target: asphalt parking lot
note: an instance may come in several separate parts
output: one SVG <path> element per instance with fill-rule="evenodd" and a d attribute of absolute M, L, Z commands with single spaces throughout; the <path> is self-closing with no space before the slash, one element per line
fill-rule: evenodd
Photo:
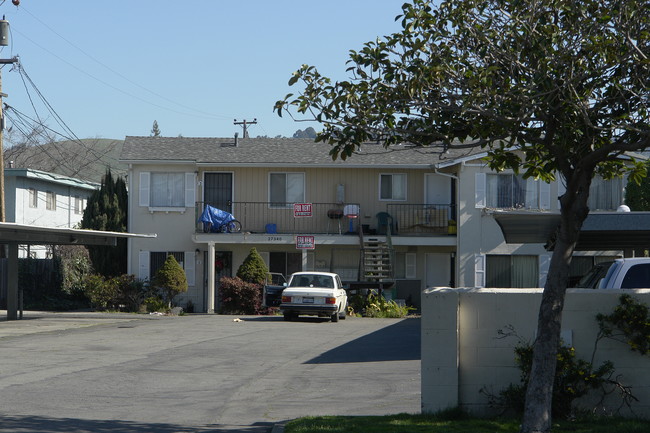
<path fill-rule="evenodd" d="M 273 426 L 297 417 L 309 415 L 377 415 L 420 411 L 420 320 L 352 318 L 336 323 L 310 318 L 285 323 L 280 316 L 250 316 L 190 315 L 173 317 L 123 314 L 71 313 L 26 313 L 23 320 L 0 323 L 0 432 L 224 432 L 270 432 Z"/>

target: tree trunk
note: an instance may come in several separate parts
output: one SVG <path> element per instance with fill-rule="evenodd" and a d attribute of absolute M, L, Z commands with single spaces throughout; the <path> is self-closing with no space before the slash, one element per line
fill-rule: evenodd
<path fill-rule="evenodd" d="M 550 433 L 552 423 L 552 398 L 557 356 L 560 341 L 562 317 L 571 259 L 582 225 L 588 214 L 587 201 L 591 175 L 583 172 L 567 186 L 567 192 L 574 197 L 562 196 L 561 221 L 555 246 L 552 256 L 546 283 L 544 288 L 538 317 L 537 334 L 533 349 L 533 361 L 526 396 L 521 433 Z M 573 194 L 569 191 L 580 191 Z"/>

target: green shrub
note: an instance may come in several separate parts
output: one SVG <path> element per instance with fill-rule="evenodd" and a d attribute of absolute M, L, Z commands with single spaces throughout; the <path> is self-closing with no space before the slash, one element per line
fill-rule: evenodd
<path fill-rule="evenodd" d="M 553 386 L 552 409 L 552 417 L 566 419 L 572 415 L 573 402 L 577 399 L 586 395 L 592 390 L 598 389 L 609 382 L 609 378 L 614 371 L 614 366 L 610 361 L 606 361 L 599 367 L 595 369 L 591 363 L 576 357 L 574 347 L 561 346 L 558 351 L 555 377 Z M 529 381 L 533 355 L 533 345 L 521 343 L 515 349 L 515 358 L 517 366 L 521 372 L 521 384 L 517 385 L 512 384 L 500 393 L 501 404 L 512 409 L 519 414 L 523 413 L 526 389 Z"/>
<path fill-rule="evenodd" d="M 88 251 L 84 246 L 76 245 L 61 245 L 53 247 L 55 256 L 59 257 L 61 264 L 62 281 L 61 286 L 62 292 L 68 295 L 74 296 L 79 294 L 83 294 L 84 286 L 84 282 L 87 276 L 92 274 L 93 270 Z"/>
<path fill-rule="evenodd" d="M 147 289 L 143 281 L 136 279 L 135 275 L 127 274 L 122 275 L 111 279 L 117 287 L 117 303 L 121 309 L 130 312 L 138 312 L 147 292 Z"/>
<path fill-rule="evenodd" d="M 155 296 L 150 296 L 144 299 L 144 304 L 146 308 L 146 311 L 151 313 L 156 312 L 167 313 L 169 310 L 169 304 L 160 296 L 153 295 Z"/>
<path fill-rule="evenodd" d="M 253 246 L 237 272 L 237 277 L 246 282 L 258 284 L 264 284 L 269 271 L 267 266 L 262 258 Z"/>
<path fill-rule="evenodd" d="M 178 294 L 187 291 L 188 285 L 185 273 L 181 266 L 172 255 L 169 255 L 163 264 L 156 273 L 152 281 L 152 285 L 160 290 L 163 298 L 171 309 L 172 299 Z"/>
<path fill-rule="evenodd" d="M 144 283 L 136 279 L 134 275 L 125 274 L 117 277 L 107 279 L 101 275 L 93 274 L 87 276 L 84 280 L 83 293 L 89 300 L 92 307 L 99 309 L 118 309 L 126 311 L 135 312 L 139 311 L 146 293 L 146 289 Z"/>
<path fill-rule="evenodd" d="M 383 296 L 372 293 L 366 296 L 360 295 L 354 295 L 349 298 L 348 302 L 350 315 L 360 314 L 366 317 L 379 318 L 402 318 L 407 316 L 415 308 L 404 305 L 400 305 L 392 300 L 386 300 Z"/>
<path fill-rule="evenodd" d="M 219 290 L 221 303 L 221 314 L 268 314 L 268 309 L 262 307 L 262 285 L 244 281 L 238 277 L 221 277 Z"/>
<path fill-rule="evenodd" d="M 99 309 L 115 308 L 118 303 L 118 286 L 115 281 L 107 280 L 102 275 L 92 274 L 85 278 L 83 292 L 90 301 L 92 307 Z"/>
<path fill-rule="evenodd" d="M 598 314 L 596 318 L 599 325 L 601 336 L 611 338 L 626 343 L 632 351 L 636 351 L 644 355 L 650 353 L 650 319 L 649 308 L 645 305 L 633 299 L 630 295 L 625 294 L 620 296 L 619 300 L 619 304 L 611 315 Z"/>

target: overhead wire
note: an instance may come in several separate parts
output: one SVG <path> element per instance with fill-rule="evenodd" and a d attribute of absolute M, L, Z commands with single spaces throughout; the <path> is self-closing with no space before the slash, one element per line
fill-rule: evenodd
<path fill-rule="evenodd" d="M 87 57 L 122 79 L 154 96 L 178 106 L 194 112 L 203 114 L 209 118 L 230 118 L 233 116 L 228 116 L 210 113 L 182 104 L 147 88 L 135 82 L 123 74 L 107 65 L 102 62 L 66 38 L 39 18 L 34 15 L 23 7 L 21 9 L 61 39 Z M 44 48 L 39 45 L 40 48 L 44 49 Z"/>

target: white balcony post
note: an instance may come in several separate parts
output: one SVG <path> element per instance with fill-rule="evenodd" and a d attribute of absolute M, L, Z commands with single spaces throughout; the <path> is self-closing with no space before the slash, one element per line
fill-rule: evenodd
<path fill-rule="evenodd" d="M 206 313 L 215 313 L 215 242 L 208 242 L 208 256 L 207 271 L 208 275 L 207 282 L 207 304 Z"/>

